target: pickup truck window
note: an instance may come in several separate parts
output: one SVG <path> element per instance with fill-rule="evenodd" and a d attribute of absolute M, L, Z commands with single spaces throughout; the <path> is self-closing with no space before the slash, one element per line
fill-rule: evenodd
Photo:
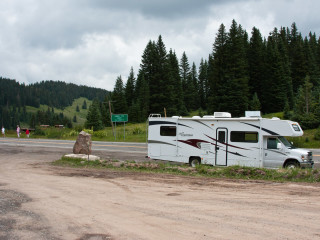
<path fill-rule="evenodd" d="M 267 143 L 267 148 L 270 149 L 277 149 L 277 143 L 280 142 L 276 139 L 278 138 L 268 138 Z"/>

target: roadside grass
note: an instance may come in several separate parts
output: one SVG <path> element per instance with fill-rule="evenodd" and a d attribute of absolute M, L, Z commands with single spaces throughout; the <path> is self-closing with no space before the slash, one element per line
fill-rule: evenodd
<path fill-rule="evenodd" d="M 316 182 L 320 182 L 320 171 L 317 169 L 270 169 L 247 167 L 238 166 L 222 167 L 216 167 L 205 165 L 199 165 L 195 168 L 190 167 L 187 165 L 179 165 L 171 163 L 161 163 L 149 162 L 137 163 L 133 161 L 129 161 L 105 160 L 89 161 L 81 159 L 64 157 L 52 163 L 54 166 L 60 166 L 82 168 L 88 168 L 111 169 L 121 171 L 130 171 L 152 173 L 158 173 L 191 176 L 197 176 L 211 178 L 236 179 L 251 180 L 260 180 L 282 182 L 307 182 L 311 183 Z"/>

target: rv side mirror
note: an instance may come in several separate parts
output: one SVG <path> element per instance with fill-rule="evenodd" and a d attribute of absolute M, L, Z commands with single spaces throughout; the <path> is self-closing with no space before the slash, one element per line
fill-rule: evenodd
<path fill-rule="evenodd" d="M 282 144 L 281 143 L 277 143 L 277 149 L 282 149 Z"/>

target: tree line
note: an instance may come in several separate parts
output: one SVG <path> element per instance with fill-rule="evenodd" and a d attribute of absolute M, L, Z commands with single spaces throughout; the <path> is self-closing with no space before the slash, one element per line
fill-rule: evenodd
<path fill-rule="evenodd" d="M 125 84 L 121 76 L 116 79 L 114 89 L 111 95 L 112 105 L 115 113 L 129 113 L 129 121 L 134 122 L 145 121 L 149 113 L 164 113 L 164 108 L 168 116 L 177 115 L 188 115 L 189 112 L 199 111 L 199 115 L 222 111 L 230 112 L 234 116 L 243 116 L 246 110 L 259 110 L 263 113 L 284 112 L 285 117 L 297 120 L 306 128 L 312 128 L 320 125 L 320 41 L 315 34 L 310 32 L 308 36 L 303 37 L 294 23 L 289 27 L 274 28 L 267 38 L 261 36 L 261 32 L 255 26 L 251 32 L 251 38 L 242 26 L 233 20 L 229 30 L 221 24 L 207 59 L 201 59 L 199 67 L 189 61 L 185 51 L 179 60 L 175 52 L 171 49 L 167 51 L 161 35 L 158 37 L 157 41 L 149 41 L 143 52 L 140 67 L 136 77 L 132 67 Z"/>
<path fill-rule="evenodd" d="M 62 82 L 63 81 L 44 81 L 28 85 L 22 84 L 14 80 L 0 77 L 0 114 L 1 124 L 7 128 L 10 129 L 14 128 L 22 122 L 28 123 L 30 127 L 33 127 L 40 124 L 53 125 L 61 124 L 72 128 L 72 122 L 62 114 L 55 114 L 53 107 L 62 109 L 72 104 L 73 100 L 80 97 L 84 97 L 90 100 L 97 99 L 97 101 L 102 101 L 109 92 L 105 90 L 86 86 L 79 86 L 75 84 Z M 26 111 L 26 106 L 31 106 L 39 108 L 41 103 L 49 106 L 47 111 L 42 111 L 40 110 L 35 113 L 30 113 Z"/>

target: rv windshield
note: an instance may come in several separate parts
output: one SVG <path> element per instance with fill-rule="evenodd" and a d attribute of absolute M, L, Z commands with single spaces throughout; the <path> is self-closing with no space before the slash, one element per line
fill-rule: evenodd
<path fill-rule="evenodd" d="M 282 137 L 278 137 L 278 138 L 286 147 L 290 149 L 294 149 L 295 148 L 285 137 L 281 136 Z"/>

